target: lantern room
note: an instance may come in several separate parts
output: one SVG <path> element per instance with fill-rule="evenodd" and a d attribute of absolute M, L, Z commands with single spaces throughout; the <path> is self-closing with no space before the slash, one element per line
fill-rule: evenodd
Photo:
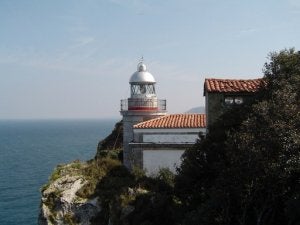
<path fill-rule="evenodd" d="M 147 68 L 145 64 L 141 62 L 142 63 L 139 63 L 137 67 L 137 71 L 132 75 L 129 82 L 131 87 L 131 98 L 151 98 L 156 97 L 155 88 L 155 80 L 153 76 L 150 72 L 147 71 Z"/>
<path fill-rule="evenodd" d="M 155 85 L 156 81 L 151 73 L 147 71 L 146 65 L 141 61 L 137 66 L 137 71 L 133 73 L 129 81 L 130 86 L 130 90 L 131 94 L 129 99 L 121 100 L 121 111 L 137 111 L 135 110 L 142 111 L 149 111 L 166 110 L 166 100 L 158 100 L 156 94 Z"/>

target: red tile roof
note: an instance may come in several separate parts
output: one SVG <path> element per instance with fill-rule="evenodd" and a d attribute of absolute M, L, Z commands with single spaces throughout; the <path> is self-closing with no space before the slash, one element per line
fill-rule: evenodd
<path fill-rule="evenodd" d="M 134 128 L 148 128 L 152 129 L 157 128 L 205 128 L 206 126 L 206 119 L 205 114 L 170 114 L 172 115 L 168 115 L 142 122 L 135 125 L 134 124 Z"/>
<path fill-rule="evenodd" d="M 257 92 L 260 87 L 265 85 L 267 83 L 262 79 L 241 80 L 229 79 L 215 79 L 211 78 L 209 79 L 205 79 L 204 88 L 204 94 L 205 96 L 205 92 Z"/>

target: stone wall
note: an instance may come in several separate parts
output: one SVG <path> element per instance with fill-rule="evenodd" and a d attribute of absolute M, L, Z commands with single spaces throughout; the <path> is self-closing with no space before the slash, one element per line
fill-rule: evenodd
<path fill-rule="evenodd" d="M 208 130 L 210 125 L 211 126 L 225 111 L 225 110 L 236 107 L 242 107 L 245 105 L 249 104 L 255 100 L 255 94 L 257 93 L 245 93 L 241 92 L 235 93 L 207 93 L 207 91 L 205 95 L 206 99 L 206 122 Z M 226 96 L 238 97 L 242 97 L 244 101 L 243 104 L 239 105 L 226 105 L 224 101 L 225 97 L 228 97 Z"/>
<path fill-rule="evenodd" d="M 142 112 L 136 111 L 124 111 L 122 112 L 121 112 L 123 116 L 123 163 L 127 168 L 131 170 L 134 165 L 136 164 L 136 160 L 140 161 L 141 160 L 137 158 L 139 154 L 134 152 L 128 144 L 134 141 L 133 126 L 138 123 L 151 119 L 166 115 L 166 113 L 164 112 L 154 112 L 140 111 Z"/>
<path fill-rule="evenodd" d="M 209 127 L 223 112 L 223 106 L 222 108 L 223 100 L 223 94 L 221 93 L 206 93 L 206 122 L 208 129 Z"/>

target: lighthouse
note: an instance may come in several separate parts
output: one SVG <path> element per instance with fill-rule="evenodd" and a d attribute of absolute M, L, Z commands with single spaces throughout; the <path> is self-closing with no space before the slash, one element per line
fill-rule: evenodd
<path fill-rule="evenodd" d="M 134 166 L 140 164 L 139 160 L 141 157 L 139 156 L 140 152 L 135 152 L 129 143 L 133 142 L 134 137 L 133 132 L 133 126 L 138 123 L 166 115 L 166 100 L 161 100 L 157 98 L 155 86 L 156 82 L 153 76 L 147 69 L 146 65 L 141 61 L 137 66 L 137 71 L 133 73 L 129 81 L 130 87 L 130 97 L 126 99 L 121 100 L 121 107 L 120 112 L 123 117 L 123 162 L 126 167 L 131 170 Z"/>

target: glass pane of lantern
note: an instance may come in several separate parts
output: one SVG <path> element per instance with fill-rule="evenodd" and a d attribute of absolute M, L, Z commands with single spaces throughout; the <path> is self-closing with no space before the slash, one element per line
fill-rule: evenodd
<path fill-rule="evenodd" d="M 144 85 L 140 85 L 140 92 L 141 94 L 145 94 L 146 92 L 146 86 Z"/>
<path fill-rule="evenodd" d="M 243 103 L 243 98 L 241 97 L 236 97 L 235 100 L 235 104 L 238 104 L 239 105 Z"/>
<path fill-rule="evenodd" d="M 140 91 L 139 86 L 137 85 L 132 85 L 131 88 L 132 94 L 135 94 L 133 95 L 138 94 L 140 93 Z"/>
<path fill-rule="evenodd" d="M 225 104 L 229 105 L 233 104 L 234 100 L 233 97 L 225 97 Z"/>
<path fill-rule="evenodd" d="M 154 86 L 152 85 L 147 85 L 147 93 L 150 94 L 155 94 L 154 91 Z"/>

